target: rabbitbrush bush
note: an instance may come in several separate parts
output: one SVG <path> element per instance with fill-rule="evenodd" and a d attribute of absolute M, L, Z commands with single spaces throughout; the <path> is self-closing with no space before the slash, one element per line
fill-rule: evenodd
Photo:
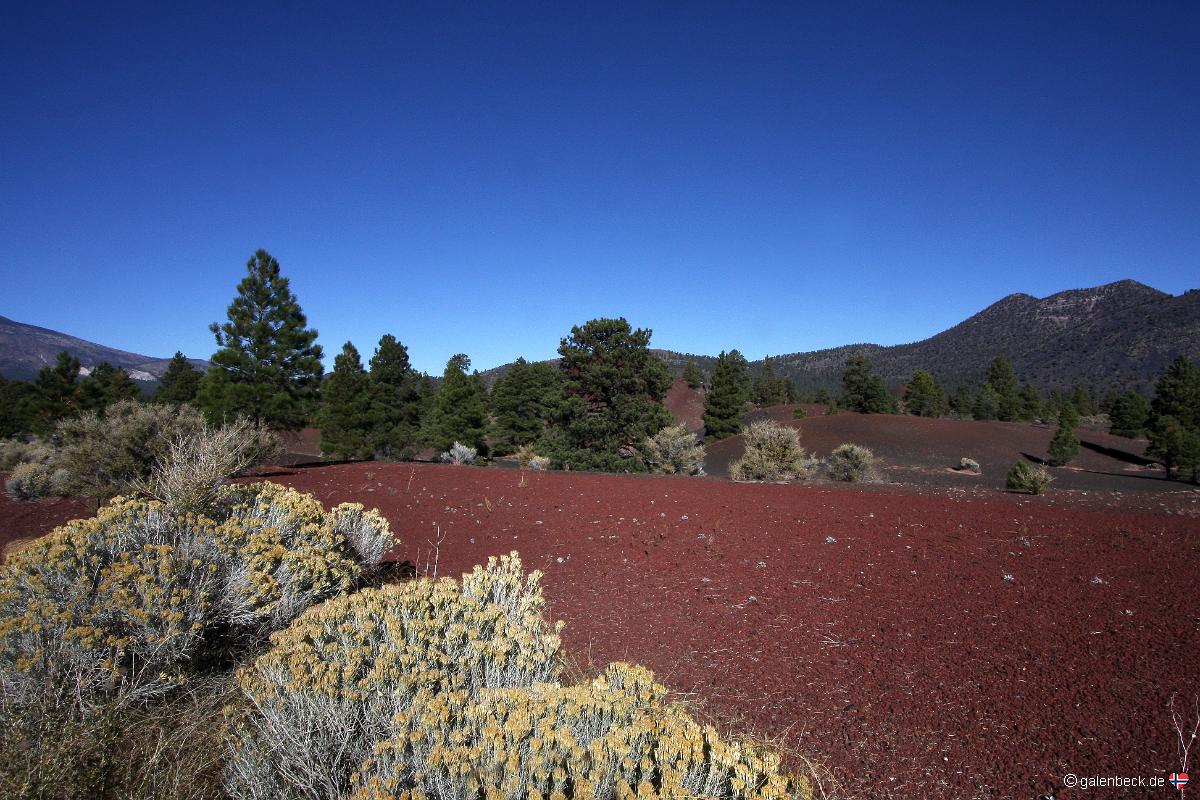
<path fill-rule="evenodd" d="M 753 423 L 744 435 L 745 455 L 730 466 L 730 476 L 737 481 L 767 480 L 776 481 L 782 480 L 809 479 L 815 473 L 818 463 L 817 459 L 807 456 L 800 444 L 799 430 L 768 420 Z"/>
<path fill-rule="evenodd" d="M 1006 475 L 1006 486 L 1009 491 L 1022 492 L 1037 495 L 1042 493 L 1053 479 L 1048 470 L 1043 465 L 1033 466 L 1023 461 L 1014 463 Z"/>
<path fill-rule="evenodd" d="M 874 475 L 874 466 L 878 460 L 868 448 L 852 444 L 843 444 L 832 451 L 827 460 L 827 465 L 830 477 L 835 480 L 854 482 L 869 481 Z"/>
<path fill-rule="evenodd" d="M 23 462 L 14 467 L 5 485 L 9 495 L 18 500 L 30 500 L 50 496 L 65 496 L 71 494 L 74 486 L 69 474 L 66 470 L 56 468 L 51 464 L 32 462 Z"/>
<path fill-rule="evenodd" d="M 593 682 L 567 687 L 560 682 L 559 629 L 546 624 L 538 572 L 523 577 L 516 553 L 465 574 L 461 586 L 450 579 L 421 579 L 337 598 L 306 612 L 287 629 L 272 635 L 272 649 L 238 674 L 248 710 L 235 713 L 235 732 L 224 785 L 231 797 L 249 800 L 284 798 L 353 798 L 357 800 L 448 800 L 452 798 L 755 798 L 812 797 L 806 782 L 779 774 L 777 757 L 753 745 L 722 741 L 712 728 L 694 723 L 679 707 L 665 703 L 666 691 L 643 669 L 615 663 Z"/>
<path fill-rule="evenodd" d="M 477 455 L 477 449 L 473 448 L 456 441 L 448 451 L 441 453 L 440 460 L 445 463 L 449 463 L 457 465 L 469 465 L 475 462 Z"/>
<path fill-rule="evenodd" d="M 704 447 L 699 443 L 696 435 L 688 431 L 684 425 L 680 424 L 664 428 L 644 441 L 644 449 L 648 463 L 656 473 L 667 474 L 704 475 Z"/>
<path fill-rule="evenodd" d="M 0 570 L 0 692 L 6 706 L 34 703 L 49 687 L 84 707 L 114 698 L 123 706 L 163 696 L 187 680 L 189 665 L 204 658 L 217 632 L 249 642 L 281 627 L 314 602 L 351 590 L 392 541 L 385 519 L 356 505 L 342 505 L 327 514 L 313 497 L 272 483 L 220 486 L 208 515 L 179 512 L 157 501 L 117 497 L 92 518 L 74 521 L 10 553 Z"/>

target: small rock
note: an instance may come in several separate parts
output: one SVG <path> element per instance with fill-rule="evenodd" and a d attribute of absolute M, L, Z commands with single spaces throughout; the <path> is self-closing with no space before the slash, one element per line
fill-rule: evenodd
<path fill-rule="evenodd" d="M 828 543 L 837 543 L 837 539 L 831 535 L 827 535 L 825 538 L 825 542 Z"/>
<path fill-rule="evenodd" d="M 765 561 L 761 560 L 757 563 L 757 568 L 762 569 L 763 569 L 767 568 L 767 564 Z"/>
<path fill-rule="evenodd" d="M 1003 574 L 1003 580 L 1007 582 L 1015 582 L 1015 577 L 1011 574 Z"/>
<path fill-rule="evenodd" d="M 689 519 L 688 515 L 682 515 L 680 519 L 685 521 Z"/>
<path fill-rule="evenodd" d="M 707 584 L 711 583 L 711 579 L 707 577 L 702 577 L 701 580 L 702 583 Z"/>
<path fill-rule="evenodd" d="M 1102 578 L 1098 576 L 1094 576 L 1091 580 L 1091 584 L 1096 585 L 1101 585 L 1105 583 L 1105 582 Z"/>
<path fill-rule="evenodd" d="M 755 596 L 751 595 L 748 599 L 747 603 L 757 603 L 759 599 Z"/>

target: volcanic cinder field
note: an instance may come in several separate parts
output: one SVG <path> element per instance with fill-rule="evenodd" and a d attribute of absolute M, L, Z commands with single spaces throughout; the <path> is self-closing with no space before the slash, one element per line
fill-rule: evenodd
<path fill-rule="evenodd" d="M 807 757 L 832 770 L 844 798 L 1030 798 L 1057 789 L 1059 798 L 1124 795 L 1062 790 L 1064 775 L 1164 775 L 1180 765 L 1167 705 L 1175 692 L 1189 709 L 1200 684 L 1200 494 L 1183 484 L 1158 481 L 1100 434 L 1083 434 L 1096 445 L 1044 497 L 1011 496 L 996 487 L 1004 449 L 1035 448 L 1050 432 L 1030 426 L 843 415 L 799 421 L 807 445 L 820 452 L 824 438 L 870 442 L 886 459 L 882 482 L 862 487 L 823 482 L 789 485 L 737 484 L 721 479 L 558 473 L 519 473 L 512 469 L 373 463 L 278 468 L 265 476 L 313 493 L 328 505 L 352 500 L 380 508 L 401 541 L 392 556 L 419 571 L 456 576 L 491 556 L 519 550 L 527 568 L 543 570 L 551 617 L 564 620 L 567 656 L 585 673 L 616 659 L 645 664 L 702 716 L 730 730 L 750 731 L 783 747 L 797 767 Z M 86 501 L 15 503 L 5 498 L 0 509 L 8 537 L 37 535 L 67 518 L 91 513 Z M 949 472 L 949 454 L 974 455 L 985 465 L 983 477 Z M 718 470 L 738 443 L 732 439 L 709 450 Z M 894 462 L 904 450 L 913 455 L 907 465 Z M 977 439 L 978 454 L 962 450 Z"/>

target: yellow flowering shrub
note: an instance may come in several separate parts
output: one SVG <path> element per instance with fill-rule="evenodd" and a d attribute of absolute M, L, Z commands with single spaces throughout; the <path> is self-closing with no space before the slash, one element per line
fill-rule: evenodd
<path fill-rule="evenodd" d="M 559 682 L 559 625 L 546 625 L 538 572 L 524 577 L 516 552 L 465 575 L 462 581 L 422 579 L 336 598 L 303 613 L 291 626 L 272 635 L 272 649 L 238 674 L 249 710 L 238 719 L 226 770 L 226 793 L 245 800 L 352 797 L 356 800 L 538 798 L 810 798 L 808 784 L 780 773 L 778 757 L 752 744 L 722 741 L 712 728 L 695 723 L 680 707 L 665 703 L 667 692 L 645 669 L 614 663 L 595 681 L 568 687 Z"/>
<path fill-rule="evenodd" d="M 340 531 L 344 518 L 356 519 L 362 535 L 371 527 L 378 538 L 392 539 L 385 520 L 358 507 L 344 506 L 327 515 L 316 500 L 293 490 L 268 483 L 222 487 L 213 517 L 176 512 L 156 501 L 117 497 L 92 518 L 71 522 L 9 554 L 0 571 L 0 687 L 6 701 L 20 705 L 51 687 L 85 704 L 95 695 L 113 696 L 130 703 L 162 695 L 184 680 L 190 663 L 201 654 L 206 638 L 216 629 L 240 631 L 254 637 L 286 624 L 310 604 L 351 589 L 362 574 L 358 554 Z"/>

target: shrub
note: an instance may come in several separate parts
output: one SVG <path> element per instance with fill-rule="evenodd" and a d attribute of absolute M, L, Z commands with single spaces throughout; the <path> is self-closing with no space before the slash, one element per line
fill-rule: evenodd
<path fill-rule="evenodd" d="M 522 579 L 520 560 L 514 553 L 464 576 L 461 587 L 451 579 L 425 579 L 363 591 L 310 610 L 272 640 L 273 648 L 239 673 L 238 682 L 255 712 L 239 720 L 226 775 L 227 790 L 232 796 L 249 799 L 296 796 L 296 785 L 328 787 L 325 796 L 344 795 L 351 774 L 369 755 L 374 744 L 390 734 L 393 716 L 410 710 L 419 696 L 461 693 L 475 698 L 484 688 L 508 688 L 556 679 L 558 672 L 559 629 L 545 625 L 539 572 Z"/>
<path fill-rule="evenodd" d="M 529 468 L 535 471 L 546 471 L 550 466 L 551 461 L 549 457 L 537 455 L 532 457 L 529 461 Z"/>
<path fill-rule="evenodd" d="M 827 463 L 830 477 L 835 480 L 854 482 L 870 481 L 875 475 L 874 465 L 879 461 L 868 448 L 853 444 L 842 444 L 830 453 Z"/>
<path fill-rule="evenodd" d="M 158 502 L 117 497 L 90 519 L 74 521 L 8 554 L 0 573 L 0 691 L 17 706 L 32 703 L 49 685 L 86 706 L 110 697 L 125 705 L 164 695 L 187 680 L 189 665 L 204 659 L 208 649 L 226 646 L 215 633 L 252 641 L 284 625 L 314 602 L 348 591 L 363 577 L 362 551 L 377 552 L 381 538 L 390 548 L 390 533 L 384 518 L 353 505 L 340 506 L 327 515 L 314 498 L 272 483 L 220 487 L 211 515 L 200 516 L 174 511 Z"/>
<path fill-rule="evenodd" d="M 104 498 L 128 491 L 134 482 L 148 477 L 159 459 L 166 456 L 170 441 L 176 437 L 197 435 L 205 430 L 204 418 L 190 406 L 149 405 L 126 399 L 109 406 L 102 418 L 94 412 L 60 422 L 55 435 L 60 444 L 57 463 L 71 474 L 84 494 Z"/>
<path fill-rule="evenodd" d="M 48 496 L 52 493 L 51 487 L 54 470 L 51 466 L 39 463 L 27 463 L 19 463 L 13 470 L 6 483 L 6 489 L 10 496 L 17 500 L 31 500 Z"/>
<path fill-rule="evenodd" d="M 21 463 L 29 463 L 48 464 L 54 461 L 54 451 L 49 445 L 35 437 L 28 442 L 18 439 L 10 439 L 0 440 L 0 470 L 11 470 Z"/>
<path fill-rule="evenodd" d="M 1053 479 L 1044 466 L 1032 466 L 1022 460 L 1013 464 L 1006 476 L 1006 486 L 1009 491 L 1022 492 L 1037 495 L 1042 493 Z"/>
<path fill-rule="evenodd" d="M 643 447 L 649 464 L 655 473 L 668 474 L 704 475 L 704 447 L 699 443 L 696 435 L 688 431 L 683 424 L 666 427 L 644 441 Z"/>
<path fill-rule="evenodd" d="M 176 511 L 198 513 L 208 511 L 215 502 L 219 485 L 228 477 L 279 456 L 283 450 L 279 438 L 261 426 L 242 418 L 231 424 L 216 428 L 206 426 L 198 430 L 179 431 L 167 439 L 165 453 L 157 458 L 153 469 L 148 479 L 131 481 L 132 485 L 142 493 L 161 501 Z"/>
<path fill-rule="evenodd" d="M 442 462 L 458 465 L 469 465 L 474 463 L 477 455 L 477 449 L 462 444 L 456 441 L 448 451 L 442 453 L 440 457 Z"/>
<path fill-rule="evenodd" d="M 968 457 L 961 457 L 958 469 L 962 471 L 977 475 L 981 474 L 981 465 L 976 461 Z"/>
<path fill-rule="evenodd" d="M 516 553 L 466 574 L 460 586 L 449 579 L 425 579 L 368 590 L 315 607 L 273 638 L 273 648 L 237 676 L 247 702 L 237 717 L 224 787 L 230 796 L 254 800 L 304 796 L 351 797 L 361 800 L 480 797 L 629 797 L 633 796 L 755 798 L 812 797 L 807 782 L 780 774 L 778 757 L 753 745 L 723 742 L 712 728 L 694 723 L 679 706 L 665 704 L 666 690 L 644 669 L 614 663 L 596 680 L 573 687 L 560 684 L 559 627 L 545 624 L 538 572 L 523 578 Z"/>
<path fill-rule="evenodd" d="M 807 413 L 806 409 L 802 406 L 797 405 L 793 410 L 793 419 L 802 419 L 807 417 Z"/>
<path fill-rule="evenodd" d="M 818 463 L 816 459 L 808 457 L 800 444 L 799 430 L 767 420 L 753 423 L 744 435 L 745 445 L 745 455 L 730 466 L 730 476 L 737 481 L 758 480 L 781 480 L 808 479 L 814 474 Z"/>

